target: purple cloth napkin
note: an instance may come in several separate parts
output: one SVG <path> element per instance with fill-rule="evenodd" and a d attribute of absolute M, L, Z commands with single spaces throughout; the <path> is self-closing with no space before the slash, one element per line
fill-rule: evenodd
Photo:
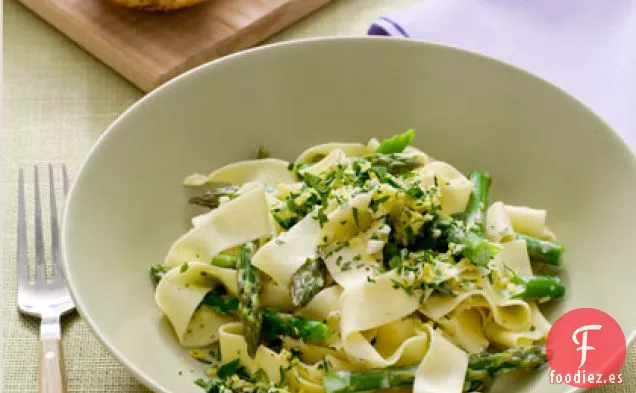
<path fill-rule="evenodd" d="M 636 150 L 636 1 L 632 0 L 426 0 L 411 7 L 377 19 L 369 29 L 368 34 L 409 37 L 415 39 L 458 47 L 485 54 L 527 70 L 561 87 L 590 107 L 621 135 Z"/>

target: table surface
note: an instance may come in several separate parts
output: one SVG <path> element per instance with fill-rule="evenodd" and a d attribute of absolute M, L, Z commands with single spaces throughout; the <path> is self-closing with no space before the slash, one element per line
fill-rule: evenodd
<path fill-rule="evenodd" d="M 2 387 L 6 393 L 36 393 L 38 321 L 18 315 L 15 306 L 15 237 L 17 173 L 18 167 L 31 168 L 34 163 L 67 163 L 72 174 L 98 137 L 119 114 L 142 96 L 142 92 L 85 52 L 13 0 L 4 0 L 4 128 L 0 136 L 0 168 L 2 212 L 0 216 L 2 228 L 2 294 L 3 351 L 2 367 L 4 376 Z M 65 319 L 63 327 L 64 348 L 69 392 L 117 392 L 121 393 L 148 392 L 106 350 L 92 335 L 76 314 Z M 418 1 L 414 0 L 335 0 L 333 3 L 270 40 L 277 41 L 305 37 L 331 35 L 363 35 L 372 19 L 390 10 Z M 624 393 L 636 391 L 636 347 L 632 347 L 624 368 L 626 384 L 596 389 L 598 393 Z"/>

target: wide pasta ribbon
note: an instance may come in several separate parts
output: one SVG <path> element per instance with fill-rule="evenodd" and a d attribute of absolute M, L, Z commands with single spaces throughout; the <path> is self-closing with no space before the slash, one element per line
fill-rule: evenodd
<path fill-rule="evenodd" d="M 485 326 L 485 333 L 489 340 L 493 342 L 507 347 L 516 348 L 531 345 L 546 339 L 550 329 L 551 325 L 545 318 L 535 303 L 531 302 L 529 305 L 531 309 L 531 325 L 528 329 L 520 331 L 505 330 L 493 321 L 492 321 Z"/>
<path fill-rule="evenodd" d="M 324 240 L 325 245 L 340 241 L 346 241 L 363 231 L 369 228 L 372 223 L 373 218 L 368 209 L 372 199 L 375 190 L 371 190 L 354 196 L 346 203 L 339 206 L 327 215 L 327 222 L 322 226 L 320 236 Z"/>
<path fill-rule="evenodd" d="M 329 143 L 327 144 L 316 145 L 307 149 L 300 154 L 296 160 L 296 163 L 306 164 L 315 163 L 323 159 L 335 150 L 341 150 L 347 157 L 362 156 L 370 153 L 366 145 L 357 143 Z"/>
<path fill-rule="evenodd" d="M 313 320 L 327 320 L 340 313 L 339 300 L 343 292 L 342 286 L 334 285 L 320 291 L 313 297 L 311 301 L 297 312 L 297 315 Z"/>
<path fill-rule="evenodd" d="M 522 240 L 514 240 L 502 244 L 501 250 L 491 262 L 491 268 L 502 268 L 506 267 L 514 270 L 515 273 L 521 276 L 528 277 L 532 276 L 533 274 L 531 263 L 528 255 L 526 243 Z"/>
<path fill-rule="evenodd" d="M 223 285 L 229 293 L 234 295 L 238 293 L 235 270 L 222 268 L 199 262 L 194 261 L 187 264 L 187 270 L 176 267 L 167 272 L 157 286 L 155 294 L 156 303 L 169 320 L 173 327 L 177 337 L 183 346 L 201 346 L 210 344 L 218 340 L 217 331 L 221 325 L 230 321 L 230 317 L 220 315 L 206 307 L 198 308 L 204 296 L 218 285 Z"/>
<path fill-rule="evenodd" d="M 450 313 L 465 301 L 464 306 L 483 307 L 488 308 L 495 322 L 502 327 L 506 329 L 519 331 L 529 328 L 531 324 L 531 312 L 530 307 L 527 302 L 519 299 L 508 299 L 498 295 L 493 289 L 487 278 L 483 278 L 477 282 L 477 289 L 472 290 L 468 290 L 456 296 L 431 296 L 427 300 L 418 310 L 434 321 L 438 321 L 443 317 Z"/>
<path fill-rule="evenodd" d="M 546 224 L 547 211 L 543 209 L 536 209 L 525 206 L 519 206 L 507 205 L 500 201 L 496 201 L 488 209 L 486 216 L 486 234 L 491 241 L 504 242 L 515 238 L 514 232 L 522 233 L 528 235 L 548 240 L 555 241 L 555 236 L 551 231 Z"/>
<path fill-rule="evenodd" d="M 289 163 L 283 160 L 272 158 L 248 160 L 229 164 L 222 167 L 216 170 L 209 175 L 195 174 L 188 176 L 184 181 L 184 185 L 189 186 L 201 186 L 206 184 L 217 183 L 242 184 L 252 182 L 256 182 L 263 183 L 267 185 L 276 185 L 280 183 L 291 183 L 295 182 L 295 175 L 288 169 Z"/>
<path fill-rule="evenodd" d="M 301 171 L 302 174 L 310 174 L 316 176 L 328 171 L 339 164 L 345 160 L 346 154 L 340 149 L 334 149 L 332 151 L 319 161 L 309 166 Z"/>
<path fill-rule="evenodd" d="M 265 185 L 258 184 L 235 199 L 228 202 L 202 216 L 197 217 L 196 224 L 192 229 L 182 236 L 173 244 L 164 261 L 165 265 L 171 267 L 195 260 L 202 261 L 208 261 L 214 256 L 221 252 L 253 240 L 272 234 L 272 223 L 265 195 Z"/>
<path fill-rule="evenodd" d="M 485 232 L 486 236 L 490 241 L 497 242 L 507 241 L 512 239 L 515 237 L 512 224 L 502 201 L 496 201 L 487 210 L 485 220 Z"/>
<path fill-rule="evenodd" d="M 252 264 L 270 276 L 279 284 L 284 287 L 289 286 L 293 274 L 305 263 L 307 259 L 316 258 L 316 250 L 320 237 L 320 226 L 316 215 L 317 209 L 306 216 L 286 232 L 273 239 L 260 248 L 254 255 L 252 259 Z"/>
<path fill-rule="evenodd" d="M 402 324 L 401 319 L 413 313 L 419 306 L 418 300 L 410 296 L 405 292 L 394 288 L 394 282 L 402 280 L 394 270 L 376 277 L 374 283 L 361 282 L 357 285 L 345 289 L 340 299 L 341 331 L 343 347 L 351 362 L 355 364 L 362 364 L 368 367 L 386 367 L 396 364 L 402 360 L 406 363 L 419 361 L 425 351 L 426 343 L 425 335 L 417 334 L 402 342 L 396 350 L 388 358 L 384 356 L 364 337 L 363 332 L 372 329 L 394 322 Z"/>
<path fill-rule="evenodd" d="M 228 323 L 220 327 L 219 336 L 219 344 L 221 356 L 221 363 L 225 364 L 238 359 L 243 366 L 245 366 L 249 373 L 253 374 L 259 370 L 263 370 L 267 375 L 270 382 L 276 383 L 280 382 L 281 376 L 281 370 L 287 366 L 289 360 L 283 354 L 275 352 L 265 346 L 261 345 L 257 348 L 255 355 L 253 358 L 248 355 L 247 344 L 243 335 L 243 325 L 237 321 L 233 323 Z"/>
<path fill-rule="evenodd" d="M 459 171 L 448 163 L 441 161 L 434 161 L 427 164 L 417 171 L 421 173 L 423 177 L 422 182 L 423 187 L 429 187 L 435 184 L 436 180 L 440 188 L 442 212 L 447 215 L 463 212 L 465 209 L 473 189 L 472 183 Z"/>
<path fill-rule="evenodd" d="M 394 283 L 401 278 L 394 270 L 377 277 L 375 283 L 364 283 L 345 289 L 340 299 L 342 340 L 345 352 L 353 366 L 386 368 L 395 365 L 419 364 L 412 392 L 419 393 L 461 393 L 468 362 L 468 355 L 449 341 L 427 324 L 422 324 L 417 317 L 408 317 L 419 307 L 419 301 L 400 289 L 394 288 Z M 375 344 L 371 344 L 362 333 L 375 328 Z"/>
<path fill-rule="evenodd" d="M 413 389 L 413 393 L 462 393 L 464 382 L 468 364 L 468 357 L 467 353 L 455 346 L 438 332 L 433 329 L 429 326 L 427 330 L 430 338 L 428 348 L 416 371 Z"/>
<path fill-rule="evenodd" d="M 484 333 L 485 316 L 479 308 L 460 307 L 438 321 L 443 331 L 452 342 L 469 353 L 479 353 L 487 349 L 490 343 Z"/>
<path fill-rule="evenodd" d="M 375 276 L 377 269 L 381 268 L 382 254 L 382 249 L 385 243 L 386 239 L 380 239 L 380 236 L 388 237 L 390 227 L 385 224 L 383 220 L 378 220 L 367 230 L 363 233 L 349 240 L 349 246 L 345 247 L 338 251 L 334 252 L 324 259 L 326 267 L 333 278 L 339 285 L 346 289 L 367 281 L 369 277 Z M 380 247 L 374 247 L 377 242 Z"/>

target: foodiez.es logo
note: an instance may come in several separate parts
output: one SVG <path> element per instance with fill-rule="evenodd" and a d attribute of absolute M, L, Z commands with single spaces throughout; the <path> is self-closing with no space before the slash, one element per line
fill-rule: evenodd
<path fill-rule="evenodd" d="M 572 336 L 572 341 L 577 344 L 581 344 L 582 345 L 576 349 L 581 352 L 581 362 L 578 368 L 580 369 L 585 363 L 587 358 L 587 350 L 595 350 L 595 348 L 587 345 L 588 341 L 588 330 L 600 330 L 602 327 L 602 325 L 585 325 L 575 330 Z M 583 338 L 582 343 L 579 342 L 577 335 L 582 331 Z"/>
<path fill-rule="evenodd" d="M 565 383 L 575 387 L 588 388 L 596 387 L 606 384 L 618 384 L 623 382 L 623 376 L 620 371 L 626 356 L 626 342 L 624 334 L 618 323 L 610 316 L 601 310 L 590 308 L 581 308 L 570 311 L 558 319 L 552 327 L 548 335 L 546 346 L 547 357 L 551 368 L 549 375 L 549 382 L 555 384 Z"/>

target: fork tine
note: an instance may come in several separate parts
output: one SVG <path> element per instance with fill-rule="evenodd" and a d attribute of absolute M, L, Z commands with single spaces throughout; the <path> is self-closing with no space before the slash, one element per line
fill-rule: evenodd
<path fill-rule="evenodd" d="M 61 277 L 59 267 L 59 237 L 58 216 L 56 198 L 55 188 L 54 173 L 52 163 L 47 166 L 49 170 L 50 196 L 50 214 L 51 236 L 51 253 L 53 270 L 53 276 Z"/>
<path fill-rule="evenodd" d="M 34 185 L 35 231 L 35 280 L 37 284 L 41 284 L 46 280 L 45 255 L 43 235 L 40 198 L 38 165 L 34 165 Z"/>
<path fill-rule="evenodd" d="M 67 197 L 69 186 L 69 181 L 68 177 L 66 164 L 62 164 L 63 185 L 64 195 L 65 199 Z"/>
<path fill-rule="evenodd" d="M 24 176 L 23 169 L 19 168 L 18 185 L 18 212 L 17 235 L 17 256 L 18 284 L 23 285 L 29 283 L 29 269 L 27 247 L 27 238 L 26 215 L 24 187 Z"/>

